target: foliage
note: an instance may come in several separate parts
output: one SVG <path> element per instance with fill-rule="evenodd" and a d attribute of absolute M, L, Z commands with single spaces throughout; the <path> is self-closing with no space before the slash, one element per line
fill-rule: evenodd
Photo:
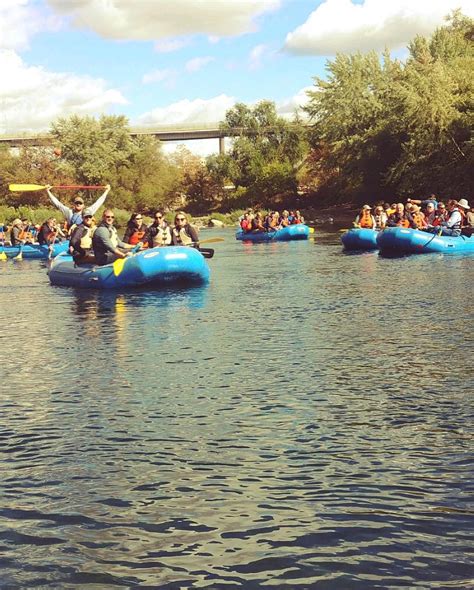
<path fill-rule="evenodd" d="M 474 64 L 473 20 L 455 12 L 449 17 L 447 25 L 438 29 L 431 38 L 417 37 L 409 44 L 409 56 L 404 64 L 391 59 L 387 51 L 381 58 L 375 53 L 336 56 L 335 60 L 327 64 L 328 80 L 315 79 L 315 87 L 309 94 L 309 103 L 306 110 L 312 120 L 309 139 L 312 150 L 304 170 L 306 183 L 313 184 L 322 195 L 338 195 L 338 200 L 359 200 L 387 198 L 396 193 L 408 196 L 428 194 L 434 191 L 455 196 L 468 196 L 472 190 L 469 177 L 473 162 L 473 143 L 472 139 L 474 92 L 472 73 Z"/>
<path fill-rule="evenodd" d="M 281 193 L 296 193 L 297 183 L 296 179 L 298 168 L 302 161 L 305 149 L 304 128 L 298 120 L 290 122 L 277 115 L 274 102 L 262 101 L 252 108 L 242 103 L 238 103 L 226 113 L 221 129 L 231 134 L 235 134 L 229 154 L 208 159 L 207 167 L 218 183 L 222 185 L 225 180 L 229 181 L 237 187 L 243 187 L 248 201 L 253 204 L 257 202 L 261 204 L 271 202 Z"/>

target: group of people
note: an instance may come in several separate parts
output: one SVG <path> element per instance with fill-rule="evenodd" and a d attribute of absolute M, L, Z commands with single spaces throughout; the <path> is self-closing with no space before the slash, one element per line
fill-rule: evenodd
<path fill-rule="evenodd" d="M 148 226 L 144 224 L 142 214 L 134 213 L 128 223 L 122 241 L 119 237 L 117 230 L 114 225 L 115 218 L 113 210 L 107 208 L 103 214 L 101 222 L 97 227 L 92 216 L 87 209 L 84 213 L 82 222 L 73 229 L 70 238 L 70 251 L 77 264 L 94 262 L 99 265 L 108 264 L 119 258 L 124 258 L 133 250 L 173 245 L 199 247 L 199 236 L 196 228 L 189 223 L 186 214 L 181 211 L 177 212 L 174 219 L 174 226 L 170 227 L 164 218 L 163 211 L 155 211 L 153 223 Z"/>
<path fill-rule="evenodd" d="M 438 200 L 434 194 L 425 200 L 407 199 L 406 204 L 400 202 L 391 204 L 385 203 L 378 204 L 373 208 L 367 204 L 362 207 L 354 222 L 355 227 L 381 230 L 387 227 L 403 227 L 421 230 L 446 236 L 472 235 L 474 227 L 474 207 L 471 207 L 466 199 L 462 198 L 458 200 L 449 199 L 446 204 Z"/>
<path fill-rule="evenodd" d="M 263 215 L 260 211 L 254 212 L 249 208 L 239 220 L 239 224 L 243 232 L 248 233 L 269 232 L 273 232 L 293 224 L 300 224 L 304 223 L 304 219 L 299 210 L 293 211 L 283 210 L 281 213 L 276 210 L 271 212 L 267 215 Z"/>
<path fill-rule="evenodd" d="M 7 230 L 9 233 L 9 245 L 16 247 L 28 244 L 38 243 L 41 245 L 51 245 L 57 240 L 65 238 L 66 235 L 58 222 L 54 217 L 50 217 L 41 225 L 34 225 L 26 218 L 21 219 L 19 218 L 14 219 L 10 227 L 4 228 L 1 232 L 0 238 L 3 242 L 7 242 L 6 238 Z"/>
<path fill-rule="evenodd" d="M 10 245 L 15 246 L 37 243 L 51 246 L 60 239 L 69 239 L 69 251 L 77 264 L 86 263 L 94 263 L 100 265 L 108 264 L 119 258 L 124 258 L 133 250 L 160 246 L 177 245 L 199 247 L 199 237 L 197 229 L 190 224 L 185 213 L 181 211 L 176 213 L 173 227 L 166 222 L 162 211 L 155 211 L 153 222 L 148 226 L 144 224 L 142 214 L 133 213 L 128 223 L 122 241 L 119 237 L 114 224 L 115 216 L 112 209 L 106 208 L 103 213 L 101 221 L 98 225 L 93 215 L 104 203 L 110 188 L 108 184 L 101 196 L 90 206 L 85 208 L 84 200 L 80 197 L 75 198 L 71 207 L 64 204 L 51 192 L 51 186 L 45 187 L 51 202 L 63 213 L 65 220 L 63 228 L 54 217 L 50 217 L 42 225 L 37 227 L 29 223 L 27 219 L 15 219 L 9 229 Z M 0 239 L 5 243 L 6 231 L 1 231 Z"/>

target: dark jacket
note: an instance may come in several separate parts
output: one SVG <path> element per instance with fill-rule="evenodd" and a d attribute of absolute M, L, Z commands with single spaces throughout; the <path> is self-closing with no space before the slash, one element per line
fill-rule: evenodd
<path fill-rule="evenodd" d="M 92 228 L 89 227 L 83 224 L 81 224 L 74 228 L 70 238 L 70 250 L 72 253 L 73 257 L 78 259 L 83 257 L 87 255 L 90 251 L 83 248 L 81 244 L 82 239 Z"/>

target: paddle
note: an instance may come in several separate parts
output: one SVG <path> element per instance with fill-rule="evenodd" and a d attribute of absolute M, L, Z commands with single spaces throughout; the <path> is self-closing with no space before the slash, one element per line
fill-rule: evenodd
<path fill-rule="evenodd" d="M 7 257 L 5 251 L 5 230 L 4 226 L 0 226 L 1 243 L 2 251 L 0 254 L 0 261 L 6 261 Z"/>
<path fill-rule="evenodd" d="M 199 240 L 199 242 L 194 242 L 194 244 L 198 244 L 213 243 L 222 242 L 226 240 L 222 237 L 214 237 L 212 238 L 208 238 L 203 240 Z"/>
<path fill-rule="evenodd" d="M 143 244 L 139 242 L 134 248 L 129 251 L 128 256 L 127 256 L 123 258 L 117 258 L 113 263 L 113 268 L 114 276 L 117 276 L 116 277 L 120 275 L 124 267 L 126 260 L 136 253 L 140 250 Z"/>
<path fill-rule="evenodd" d="M 31 184 L 9 184 L 9 190 L 12 192 L 23 192 L 44 190 L 49 187 L 47 185 Z M 100 185 L 59 185 L 53 186 L 51 188 L 63 190 L 78 189 L 104 189 L 107 187 Z"/>
<path fill-rule="evenodd" d="M 214 255 L 214 249 L 210 248 L 198 248 L 199 251 L 203 256 L 205 258 L 211 259 Z"/>
<path fill-rule="evenodd" d="M 13 256 L 13 260 L 16 260 L 21 261 L 23 258 L 22 254 L 24 245 L 23 241 L 20 245 L 19 253 L 14 257 Z"/>

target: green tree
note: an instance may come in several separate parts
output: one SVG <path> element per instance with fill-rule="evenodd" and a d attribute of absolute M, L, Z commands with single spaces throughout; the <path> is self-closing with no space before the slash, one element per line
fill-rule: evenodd
<path fill-rule="evenodd" d="M 228 111 L 220 128 L 234 136 L 229 154 L 208 162 L 208 168 L 216 179 L 228 178 L 236 187 L 244 187 L 249 198 L 260 203 L 270 203 L 275 196 L 296 192 L 296 176 L 306 148 L 304 129 L 300 121 L 295 119 L 292 123 L 278 116 L 274 103 L 270 101 L 262 101 L 253 107 L 238 103 Z"/>

